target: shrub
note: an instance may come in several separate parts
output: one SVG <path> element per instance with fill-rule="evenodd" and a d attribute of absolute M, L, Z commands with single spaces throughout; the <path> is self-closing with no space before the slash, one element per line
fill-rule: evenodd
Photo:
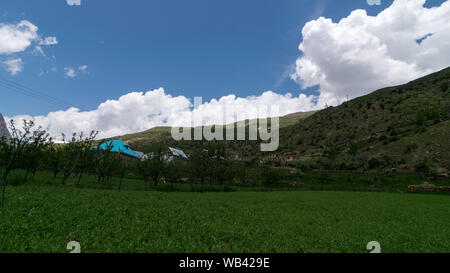
<path fill-rule="evenodd" d="M 380 161 L 379 159 L 375 157 L 371 157 L 368 161 L 368 167 L 369 169 L 373 169 L 379 167 L 381 162 Z"/>
<path fill-rule="evenodd" d="M 419 109 L 416 113 L 416 125 L 420 126 L 427 125 L 425 124 L 429 121 L 433 121 L 435 123 L 439 122 L 440 119 L 442 114 L 439 108 L 437 107 L 426 107 Z"/>
<path fill-rule="evenodd" d="M 266 168 L 263 172 L 263 177 L 262 177 L 264 185 L 270 187 L 272 187 L 276 185 L 281 181 L 281 177 L 278 171 L 273 170 Z"/>
<path fill-rule="evenodd" d="M 449 86 L 448 82 L 445 82 L 441 84 L 440 88 L 442 92 L 446 92 L 449 88 Z"/>
<path fill-rule="evenodd" d="M 416 150 L 417 150 L 418 146 L 416 143 L 411 143 L 413 144 L 409 144 L 407 145 L 405 150 L 405 154 L 408 154 Z"/>
<path fill-rule="evenodd" d="M 438 167 L 435 160 L 432 156 L 427 156 L 423 158 L 415 165 L 415 170 L 419 173 L 420 173 L 425 177 L 430 177 L 437 176 L 438 172 Z"/>

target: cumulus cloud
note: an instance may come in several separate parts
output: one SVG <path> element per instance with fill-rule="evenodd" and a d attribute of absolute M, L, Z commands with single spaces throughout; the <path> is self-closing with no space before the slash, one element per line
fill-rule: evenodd
<path fill-rule="evenodd" d="M 296 61 L 296 72 L 290 77 L 304 88 L 315 86 L 320 86 L 320 95 L 318 101 L 319 106 L 340 104 L 347 96 L 352 98 L 369 93 L 385 86 L 401 84 L 424 75 L 444 68 L 450 65 L 450 1 L 446 1 L 440 7 L 424 8 L 425 0 L 395 0 L 392 5 L 376 16 L 368 16 L 365 10 L 355 10 L 347 17 L 335 23 L 330 19 L 322 17 L 307 23 L 302 30 L 303 40 L 299 47 L 303 55 Z"/>
<path fill-rule="evenodd" d="M 56 37 L 49 37 L 42 39 L 38 34 L 38 27 L 26 20 L 23 20 L 16 24 L 10 24 L 0 23 L 0 55 L 15 55 L 26 50 L 33 44 L 35 44 L 35 53 L 36 53 L 46 56 L 41 46 L 46 46 L 58 44 Z M 22 71 L 22 61 L 19 57 L 15 59 L 11 59 L 3 62 L 8 70 L 13 76 Z"/>
<path fill-rule="evenodd" d="M 376 89 L 390 85 L 400 84 L 443 68 L 450 64 L 450 0 L 438 7 L 424 8 L 425 0 L 395 0 L 392 5 L 376 16 L 368 16 L 365 10 L 355 10 L 347 17 L 337 22 L 322 17 L 306 24 L 302 30 L 303 40 L 299 47 L 303 55 L 296 60 L 295 72 L 290 76 L 304 88 L 319 86 L 319 96 L 279 94 L 269 90 L 258 96 L 240 97 L 230 95 L 208 101 L 194 109 L 191 100 L 183 96 L 173 97 L 161 88 L 146 92 L 131 92 L 115 100 L 107 100 L 92 111 L 81 111 L 76 108 L 60 111 L 52 112 L 45 116 L 17 116 L 12 119 L 33 119 L 49 131 L 53 137 L 59 137 L 62 132 L 66 133 L 95 130 L 100 131 L 100 137 L 110 137 L 142 131 L 158 126 L 192 126 L 230 123 L 237 120 L 235 113 L 247 112 L 249 119 L 267 116 L 262 113 L 247 111 L 257 105 L 278 105 L 280 110 L 279 115 L 320 109 L 327 105 L 339 104 L 348 96 L 352 98 L 371 92 Z M 81 66 L 77 69 L 66 67 L 65 72 L 68 77 L 75 77 L 77 72 L 86 71 L 88 66 Z M 192 124 L 193 116 L 201 112 L 204 119 Z"/>
<path fill-rule="evenodd" d="M 78 75 L 77 74 L 74 68 L 70 67 L 65 67 L 64 70 L 66 76 L 70 78 L 74 78 Z"/>
<path fill-rule="evenodd" d="M 75 5 L 80 6 L 81 4 L 81 0 L 66 0 L 66 2 L 69 6 L 73 6 Z"/>
<path fill-rule="evenodd" d="M 0 24 L 0 54 L 11 54 L 21 52 L 28 48 L 32 43 L 33 41 L 37 40 L 39 36 L 37 35 L 38 28 L 29 21 L 24 20 L 16 24 Z"/>
<path fill-rule="evenodd" d="M 278 105 L 280 110 L 279 114 L 283 115 L 295 112 L 312 110 L 316 107 L 312 97 L 301 95 L 296 97 L 289 94 L 283 95 L 268 91 L 258 96 L 251 96 L 243 98 L 230 95 L 203 103 L 197 108 L 193 108 L 192 100 L 182 96 L 173 96 L 165 92 L 163 88 L 161 88 L 145 92 L 132 92 L 122 96 L 117 100 L 108 100 L 100 104 L 97 109 L 90 111 L 81 111 L 75 107 L 64 111 L 52 112 L 45 116 L 34 116 L 20 115 L 11 118 L 19 122 L 23 119 L 31 119 L 48 130 L 53 137 L 60 138 L 62 132 L 68 134 L 75 132 L 96 130 L 100 131 L 99 138 L 110 137 L 147 130 L 159 126 L 191 126 L 232 123 L 237 120 L 234 113 L 241 113 L 256 105 L 263 107 L 267 105 Z M 193 115 L 203 112 L 204 120 L 198 120 L 193 124 Z M 248 118 L 254 118 L 261 117 L 261 113 L 249 112 Z M 221 109 L 226 109 L 225 114 Z"/>
<path fill-rule="evenodd" d="M 16 75 L 22 71 L 23 69 L 23 63 L 21 58 L 16 58 L 18 59 L 10 59 L 3 62 L 3 63 L 5 66 L 7 71 L 12 75 Z"/>

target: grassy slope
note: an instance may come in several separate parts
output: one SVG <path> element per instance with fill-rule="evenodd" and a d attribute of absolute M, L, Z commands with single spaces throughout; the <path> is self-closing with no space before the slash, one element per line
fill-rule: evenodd
<path fill-rule="evenodd" d="M 171 127 L 156 127 L 143 132 L 121 136 L 119 138 L 128 143 L 133 149 L 147 153 L 155 150 L 155 147 L 161 147 L 165 148 L 169 146 L 176 147 L 181 147 L 185 152 L 190 153 L 203 145 L 196 141 L 183 141 L 177 142 L 172 139 L 171 134 Z M 225 145 L 231 154 L 239 154 L 241 158 L 244 158 L 255 155 L 255 151 L 259 151 L 259 146 L 258 142 L 252 141 L 226 141 L 221 143 L 216 142 L 212 145 L 220 146 Z M 286 128 L 298 122 L 311 116 L 317 112 L 312 111 L 310 112 L 306 112 L 296 113 L 280 117 L 280 128 Z M 248 127 L 248 124 L 256 120 L 249 120 L 245 122 Z"/>
<path fill-rule="evenodd" d="M 415 134 L 408 135 L 401 138 L 397 141 L 386 144 L 382 142 L 376 144 L 373 148 L 373 153 L 381 154 L 385 151 L 390 151 L 391 154 L 398 159 L 405 159 L 405 162 L 418 162 L 424 158 L 424 157 L 431 156 L 436 159 L 436 162 L 438 166 L 450 167 L 450 121 L 446 121 L 439 124 L 431 126 L 425 131 Z M 404 165 L 404 169 L 409 167 Z"/>
<path fill-rule="evenodd" d="M 61 187 L 41 187 L 22 186 L 8 188 L 7 204 L 5 209 L 0 209 L 0 252 L 67 252 L 66 243 L 75 239 L 81 243 L 82 252 L 366 252 L 365 247 L 369 241 L 380 241 L 383 252 L 450 252 L 450 241 L 448 196 L 439 195 L 339 192 L 205 193 L 170 193 L 96 190 Z"/>
<path fill-rule="evenodd" d="M 171 128 L 169 127 L 156 127 L 146 131 L 133 134 L 130 134 L 119 137 L 125 141 L 132 143 L 144 140 L 148 141 L 155 140 L 162 137 L 166 137 L 170 136 Z M 313 115 L 317 111 L 312 111 L 310 112 L 305 112 L 295 113 L 280 117 L 280 127 L 282 128 L 294 125 L 300 120 L 307 118 Z M 253 122 L 256 120 L 250 120 L 245 123 Z"/>
<path fill-rule="evenodd" d="M 450 153 L 448 139 L 450 128 L 448 121 L 450 117 L 450 88 L 443 89 L 443 85 L 450 86 L 450 68 L 441 71 L 403 85 L 385 88 L 347 102 L 337 107 L 331 107 L 318 112 L 302 113 L 294 114 L 281 118 L 280 147 L 276 154 L 297 153 L 300 159 L 316 158 L 325 155 L 327 151 L 334 149 L 338 153 L 337 160 L 343 162 L 357 161 L 366 162 L 373 157 L 379 158 L 391 162 L 385 164 L 412 170 L 416 164 L 428 154 L 436 158 L 441 167 L 450 169 Z M 165 146 L 179 146 L 188 152 L 201 146 L 197 141 L 186 141 L 176 142 L 171 139 L 169 127 L 152 129 L 138 134 L 127 135 L 122 138 L 138 150 L 149 151 L 154 144 Z M 263 157 L 268 154 L 260 154 L 258 141 L 230 141 L 216 144 L 225 146 L 230 154 L 239 154 L 240 158 Z M 349 152 L 352 145 L 357 148 L 356 154 L 350 156 Z M 408 146 L 414 146 L 411 150 Z"/>
<path fill-rule="evenodd" d="M 442 86 L 450 84 L 450 68 L 403 85 L 382 89 L 368 95 L 349 101 L 337 107 L 333 107 L 323 110 L 291 127 L 282 129 L 281 136 L 281 152 L 295 151 L 300 155 L 306 157 L 313 155 L 323 155 L 325 151 L 330 150 L 330 146 L 337 149 L 342 160 L 349 160 L 348 154 L 351 142 L 355 144 L 358 149 L 354 158 L 366 159 L 376 155 L 386 155 L 404 160 L 408 168 L 412 168 L 413 164 L 426 153 L 427 142 L 434 143 L 433 154 L 443 159 L 450 156 L 450 151 L 448 147 L 448 138 L 444 137 L 450 132 L 448 120 L 450 116 L 450 89 L 443 91 Z M 405 153 L 406 148 L 408 142 L 416 143 L 419 147 L 415 150 Z M 442 162 L 449 168 L 450 162 Z"/>

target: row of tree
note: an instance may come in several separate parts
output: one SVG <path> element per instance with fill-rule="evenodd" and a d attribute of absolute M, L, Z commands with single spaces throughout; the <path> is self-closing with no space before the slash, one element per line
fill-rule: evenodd
<path fill-rule="evenodd" d="M 17 128 L 15 122 L 10 120 L 11 139 L 0 138 L 0 169 L 2 173 L 2 207 L 4 203 L 5 193 L 9 173 L 20 168 L 26 172 L 22 183 L 34 178 L 36 172 L 41 171 L 51 172 L 54 179 L 61 177 L 60 183 L 64 185 L 70 177 L 74 178 L 75 184 L 79 185 L 86 174 L 97 175 L 97 183 L 102 183 L 115 177 L 120 178 L 119 190 L 122 186 L 123 177 L 142 178 L 146 182 L 153 182 L 155 188 L 162 180 L 174 183 L 205 183 L 223 185 L 233 181 L 243 184 L 264 184 L 270 186 L 277 184 L 281 179 L 281 172 L 266 168 L 251 166 L 244 163 L 225 160 L 226 154 L 223 147 L 205 147 L 199 148 L 191 153 L 189 160 L 174 160 L 169 162 L 164 155 L 162 147 L 157 147 L 150 157 L 144 160 L 136 160 L 132 161 L 124 160 L 123 155 L 112 151 L 111 142 L 95 141 L 98 133 L 93 131 L 88 136 L 81 133 L 70 136 L 62 135 L 63 143 L 56 143 L 43 128 L 35 126 L 34 122 L 24 120 L 21 129 Z M 100 147 L 103 142 L 102 149 L 94 147 Z"/>

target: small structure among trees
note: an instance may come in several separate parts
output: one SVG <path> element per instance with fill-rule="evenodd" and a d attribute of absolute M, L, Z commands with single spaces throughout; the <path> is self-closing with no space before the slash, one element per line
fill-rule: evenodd
<path fill-rule="evenodd" d="M 110 140 L 103 143 L 98 146 L 92 147 L 92 150 L 98 150 L 109 151 L 120 154 L 120 157 L 126 161 L 132 161 L 138 159 L 139 159 L 139 157 L 129 146 L 129 145 L 121 140 L 116 139 L 114 140 Z"/>
<path fill-rule="evenodd" d="M 138 157 L 141 161 L 148 159 L 148 155 L 142 152 L 138 151 L 134 151 L 134 152 Z"/>
<path fill-rule="evenodd" d="M 184 151 L 179 148 L 175 148 L 169 147 L 165 153 L 164 156 L 164 160 L 168 162 L 170 162 L 174 160 L 176 158 L 184 160 L 188 160 L 189 158 L 184 152 Z"/>

